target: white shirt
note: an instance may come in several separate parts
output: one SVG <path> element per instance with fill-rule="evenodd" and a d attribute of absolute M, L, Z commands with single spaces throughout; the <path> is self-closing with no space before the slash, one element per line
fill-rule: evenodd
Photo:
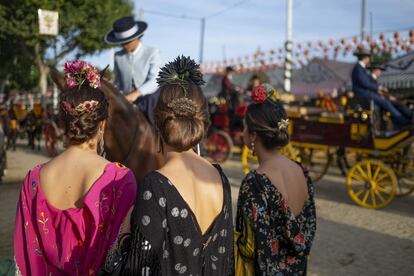
<path fill-rule="evenodd" d="M 133 52 L 127 53 L 125 49 L 115 53 L 114 64 L 114 84 L 125 94 L 127 94 L 137 88 L 143 95 L 150 94 L 156 91 L 158 87 L 156 80 L 161 63 L 161 60 L 159 50 L 140 43 L 138 47 Z"/>
<path fill-rule="evenodd" d="M 365 69 L 366 69 L 366 66 L 364 62 L 360 61 L 359 60 L 359 64 Z"/>

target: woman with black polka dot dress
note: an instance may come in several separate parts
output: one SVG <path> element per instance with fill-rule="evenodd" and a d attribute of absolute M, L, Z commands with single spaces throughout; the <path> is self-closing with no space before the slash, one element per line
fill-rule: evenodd
<path fill-rule="evenodd" d="M 166 161 L 163 167 L 145 177 L 142 183 L 138 183 L 137 201 L 131 217 L 131 234 L 123 238 L 123 242 L 118 251 L 116 261 L 109 265 L 108 273 L 123 275 L 231 275 L 233 271 L 233 229 L 230 186 L 228 180 L 218 165 L 212 165 L 192 150 L 204 137 L 209 126 L 209 117 L 207 111 L 207 103 L 200 86 L 203 82 L 199 67 L 190 58 L 178 57 L 175 61 L 166 65 L 159 74 L 160 96 L 155 112 L 155 121 L 159 136 L 159 150 L 163 152 Z"/>

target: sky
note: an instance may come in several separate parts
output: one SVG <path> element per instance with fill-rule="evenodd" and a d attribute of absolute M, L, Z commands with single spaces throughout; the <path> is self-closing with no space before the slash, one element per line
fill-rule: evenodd
<path fill-rule="evenodd" d="M 149 26 L 142 40 L 144 44 L 160 48 L 163 62 L 171 61 L 180 54 L 188 55 L 199 61 L 199 55 L 201 20 L 187 20 L 156 15 L 150 12 L 168 13 L 173 15 L 199 18 L 207 16 L 206 23 L 203 58 L 205 62 L 239 57 L 254 53 L 259 48 L 263 50 L 276 49 L 283 46 L 286 36 L 286 0 L 246 0 L 241 4 L 217 16 L 207 18 L 212 14 L 235 5 L 241 0 L 134 0 L 134 13 L 137 20 L 141 14 Z M 293 42 L 317 41 L 347 37 L 359 34 L 361 23 L 361 0 L 293 0 Z M 366 31 L 370 33 L 370 13 L 372 13 L 372 27 L 373 33 L 392 30 L 414 29 L 414 0 L 366 0 Z M 120 48 L 114 48 L 110 50 L 106 50 L 96 55 L 84 58 L 97 66 L 103 67 L 113 63 L 112 54 Z"/>

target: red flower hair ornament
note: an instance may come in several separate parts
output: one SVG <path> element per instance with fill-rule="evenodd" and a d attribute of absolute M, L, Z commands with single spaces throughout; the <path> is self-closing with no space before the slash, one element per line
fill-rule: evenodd
<path fill-rule="evenodd" d="M 261 85 L 255 87 L 252 92 L 251 97 L 252 101 L 257 104 L 260 104 L 264 102 L 267 98 L 267 91 L 265 87 Z"/>
<path fill-rule="evenodd" d="M 271 101 L 276 101 L 280 100 L 280 95 L 279 91 L 274 88 L 274 87 L 267 83 L 258 86 L 253 89 L 251 96 L 253 102 L 257 104 L 261 104 L 267 100 Z"/>

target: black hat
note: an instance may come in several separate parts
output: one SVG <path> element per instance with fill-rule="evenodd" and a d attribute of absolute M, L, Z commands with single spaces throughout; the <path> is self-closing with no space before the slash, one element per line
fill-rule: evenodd
<path fill-rule="evenodd" d="M 382 71 L 383 71 L 385 70 L 385 66 L 379 63 L 374 63 L 370 64 L 367 68 L 370 70 L 379 69 Z"/>
<path fill-rule="evenodd" d="M 226 66 L 225 71 L 228 72 L 233 72 L 234 70 L 233 66 Z"/>
<path fill-rule="evenodd" d="M 359 58 L 365 57 L 366 56 L 370 57 L 372 55 L 370 50 L 362 48 L 358 48 L 353 54 Z"/>
<path fill-rule="evenodd" d="M 147 28 L 147 23 L 143 21 L 135 21 L 132 16 L 127 16 L 129 17 L 124 17 L 119 19 L 115 21 L 113 25 L 113 29 L 105 35 L 104 39 L 107 44 L 123 44 L 128 42 L 134 39 L 142 36 L 144 32 Z"/>

